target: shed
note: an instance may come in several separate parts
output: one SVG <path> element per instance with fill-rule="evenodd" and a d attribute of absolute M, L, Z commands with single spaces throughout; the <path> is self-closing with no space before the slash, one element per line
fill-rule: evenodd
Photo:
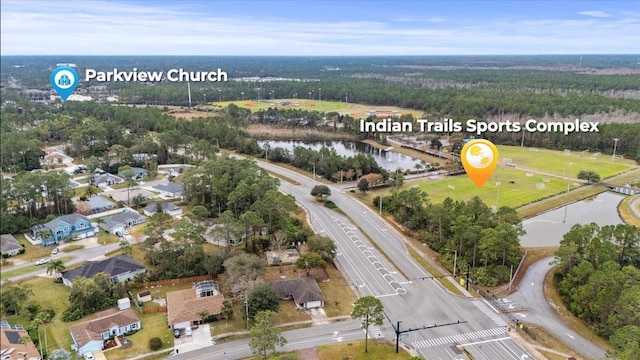
<path fill-rule="evenodd" d="M 146 292 L 142 292 L 137 294 L 137 300 L 142 303 L 152 301 L 152 297 L 151 292 L 147 291 Z"/>
<path fill-rule="evenodd" d="M 127 309 L 131 307 L 130 300 L 129 298 L 120 298 L 122 299 L 118 299 L 117 304 L 118 304 L 118 308 L 119 310 L 123 310 Z"/>

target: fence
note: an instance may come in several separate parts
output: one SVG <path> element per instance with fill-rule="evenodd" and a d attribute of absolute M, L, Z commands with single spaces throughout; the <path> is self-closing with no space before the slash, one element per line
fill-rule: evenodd
<path fill-rule="evenodd" d="M 130 284 L 131 289 L 139 289 L 159 286 L 179 284 L 187 283 L 192 282 L 197 282 L 207 280 L 216 280 L 218 275 L 202 275 L 204 276 L 199 276 L 184 278 L 163 280 L 153 281 L 152 282 L 136 283 Z"/>
<path fill-rule="evenodd" d="M 156 307 L 144 307 L 142 308 L 142 312 L 143 314 L 152 313 L 163 312 L 167 312 L 167 306 L 158 306 Z"/>

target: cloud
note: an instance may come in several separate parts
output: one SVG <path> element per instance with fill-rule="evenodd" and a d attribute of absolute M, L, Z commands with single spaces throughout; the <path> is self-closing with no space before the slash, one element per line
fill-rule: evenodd
<path fill-rule="evenodd" d="M 444 55 L 513 54 L 638 53 L 633 44 L 640 43 L 640 21 L 638 16 L 628 15 L 606 18 L 592 14 L 587 18 L 576 18 L 571 14 L 547 16 L 541 19 L 518 14 L 517 18 L 486 18 L 486 13 L 475 17 L 442 22 L 445 18 L 422 16 L 412 13 L 409 7 L 405 10 L 406 16 L 398 16 L 390 22 L 362 12 L 349 21 L 318 16 L 315 20 L 276 17 L 277 11 L 268 14 L 249 11 L 231 15 L 212 10 L 207 11 L 167 2 L 59 2 L 56 7 L 34 6 L 34 2 L 2 1 L 0 49 L 3 55 L 281 55 L 311 56 L 316 55 Z"/>
<path fill-rule="evenodd" d="M 611 15 L 603 11 L 581 11 L 583 12 L 578 12 L 578 14 L 586 16 L 594 17 L 599 18 L 606 18 L 611 17 Z"/>

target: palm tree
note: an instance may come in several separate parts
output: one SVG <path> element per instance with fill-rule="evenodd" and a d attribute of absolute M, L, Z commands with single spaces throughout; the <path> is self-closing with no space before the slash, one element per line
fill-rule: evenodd
<path fill-rule="evenodd" d="M 62 273 L 66 268 L 62 260 L 58 259 L 49 263 L 47 267 L 47 274 L 55 273 L 59 276 L 56 278 L 60 278 Z"/>

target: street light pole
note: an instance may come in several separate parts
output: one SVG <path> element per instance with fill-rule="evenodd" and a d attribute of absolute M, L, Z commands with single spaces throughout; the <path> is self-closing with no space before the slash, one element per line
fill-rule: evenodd
<path fill-rule="evenodd" d="M 456 276 L 457 258 L 457 250 L 447 248 L 446 250 L 454 252 L 454 265 L 453 274 L 454 278 Z"/>
<path fill-rule="evenodd" d="M 246 292 L 245 297 L 246 314 L 247 324 L 247 329 L 249 329 L 249 318 L 248 301 L 248 295 Z"/>
<path fill-rule="evenodd" d="M 379 215 L 383 214 L 382 213 L 382 197 L 380 194 L 379 199 Z"/>
<path fill-rule="evenodd" d="M 243 102 L 244 100 L 244 92 L 241 92 L 242 100 Z"/>
<path fill-rule="evenodd" d="M 499 188 L 501 184 L 501 182 L 496 182 L 496 187 L 497 191 L 496 196 L 496 211 L 498 210 L 499 206 Z"/>
<path fill-rule="evenodd" d="M 319 101 L 321 101 L 321 88 L 319 88 Z"/>
<path fill-rule="evenodd" d="M 219 95 L 219 102 L 221 102 L 221 89 L 218 89 Z"/>
<path fill-rule="evenodd" d="M 316 178 L 316 170 L 315 163 L 313 163 L 313 180 L 317 179 Z"/>
<path fill-rule="evenodd" d="M 618 138 L 614 138 L 613 141 L 614 139 L 614 148 L 612 157 L 612 161 L 615 161 L 615 157 L 617 146 L 617 144 L 619 140 Z"/>

